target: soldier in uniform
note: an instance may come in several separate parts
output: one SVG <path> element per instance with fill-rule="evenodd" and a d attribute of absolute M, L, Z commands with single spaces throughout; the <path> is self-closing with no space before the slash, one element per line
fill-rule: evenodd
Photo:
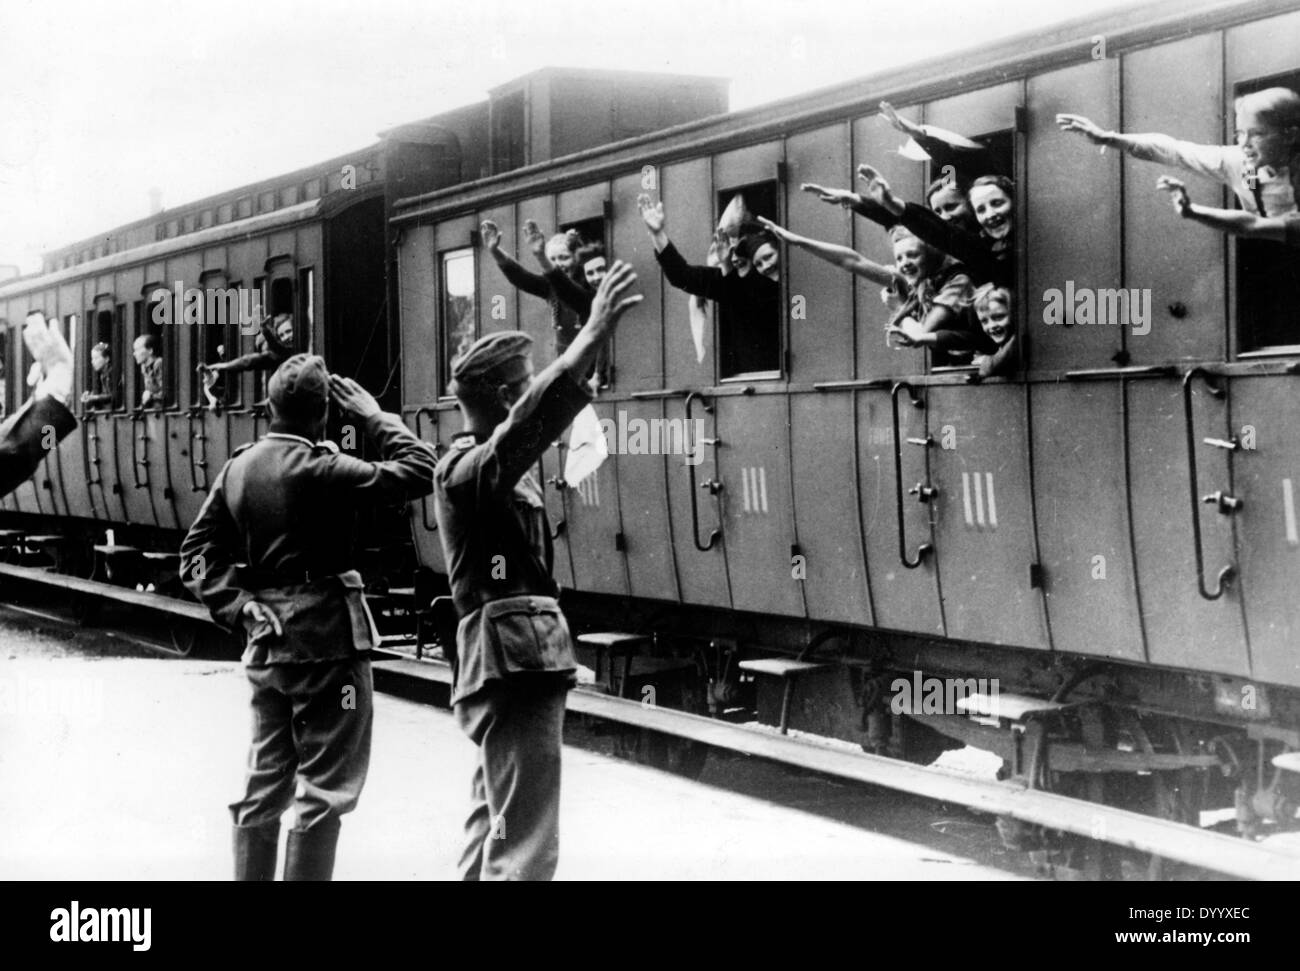
<path fill-rule="evenodd" d="M 255 444 L 238 450 L 225 465 L 181 547 L 181 577 L 222 627 L 245 633 L 243 661 L 252 690 L 253 736 L 244 796 L 231 805 L 236 880 L 269 880 L 274 878 L 280 817 L 293 801 L 297 820 L 287 839 L 285 880 L 331 879 L 341 815 L 354 809 L 367 774 L 371 739 L 372 685 L 368 651 L 377 641 L 354 562 L 355 512 L 365 505 L 415 499 L 432 491 L 435 457 L 430 447 L 416 438 L 396 415 L 383 413 L 373 397 L 353 380 L 329 375 L 321 358 L 299 353 L 282 364 L 269 381 L 270 432 Z M 360 416 L 382 459 L 372 463 L 344 455 L 322 438 L 331 397 L 337 406 Z"/>
<path fill-rule="evenodd" d="M 76 419 L 67 406 L 71 396 L 73 376 L 71 351 L 57 327 L 48 325 L 43 312 L 33 311 L 26 316 L 23 338 L 40 376 L 32 397 L 0 426 L 0 496 L 6 495 L 31 476 L 51 449 L 76 427 Z"/>
<path fill-rule="evenodd" d="M 558 818 L 562 729 L 566 695 L 577 667 L 569 631 L 557 602 L 558 588 L 553 579 L 551 535 L 539 488 L 529 469 L 591 399 L 583 381 L 623 313 L 642 298 L 626 294 L 637 278 L 628 265 L 616 261 L 594 296 L 588 321 L 560 356 L 534 378 L 529 336 L 517 331 L 496 332 L 480 339 L 452 364 L 453 390 L 464 415 L 465 426 L 436 473 L 436 515 L 458 621 L 452 702 L 458 723 L 479 749 L 465 847 L 460 864 L 462 879 L 551 879 L 558 861 Z"/>

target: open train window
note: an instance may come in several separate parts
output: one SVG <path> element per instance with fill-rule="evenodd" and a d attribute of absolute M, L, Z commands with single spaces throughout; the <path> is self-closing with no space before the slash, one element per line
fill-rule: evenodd
<path fill-rule="evenodd" d="M 601 218 L 593 218 L 560 224 L 559 231 L 566 233 L 572 231 L 576 232 L 580 240 L 579 248 L 575 252 L 575 257 L 581 254 L 586 262 L 591 262 L 597 252 L 606 258 L 605 266 L 608 266 L 608 248 L 605 219 Z M 586 276 L 582 267 L 577 267 L 575 272 L 583 274 L 589 284 L 595 280 L 598 286 L 598 278 Z M 584 253 L 584 247 L 594 247 L 599 246 L 599 251 L 588 249 Z"/>
<path fill-rule="evenodd" d="M 758 272 L 753 259 L 743 259 L 737 270 L 736 300 L 717 304 L 717 346 L 718 375 L 720 380 L 757 376 L 779 376 L 782 369 L 782 296 L 780 283 Z M 741 196 L 750 217 L 762 216 L 778 222 L 778 186 L 774 180 L 721 190 L 716 196 L 719 218 L 736 196 Z M 741 226 L 735 254 L 744 253 L 760 262 L 776 257 L 778 277 L 781 255 L 781 248 L 754 244 L 750 226 Z"/>
<path fill-rule="evenodd" d="M 1239 352 L 1243 354 L 1300 354 L 1300 261 L 1295 250 L 1278 241 L 1242 237 L 1235 237 L 1236 299 Z M 1300 70 L 1244 82 L 1235 86 L 1233 99 L 1269 88 L 1286 88 L 1300 93 Z M 1257 203 L 1264 202 L 1264 216 L 1281 214 L 1270 213 L 1261 188 L 1257 187 Z M 1236 128 L 1235 110 L 1229 118 L 1230 128 Z M 1189 185 L 1194 202 L 1200 201 L 1194 188 Z M 1233 198 L 1232 208 L 1241 208 L 1240 201 Z"/>
<path fill-rule="evenodd" d="M 213 403 L 226 407 L 236 407 L 240 401 L 241 384 L 236 373 L 219 372 L 209 375 L 199 375 L 198 364 L 219 364 L 238 356 L 239 337 L 245 314 L 251 308 L 238 283 L 227 283 L 221 271 L 208 271 L 200 277 L 206 299 L 202 324 L 191 343 L 193 358 L 191 372 L 196 375 L 190 383 L 191 405 L 212 407 Z"/>
<path fill-rule="evenodd" d="M 170 291 L 160 287 L 148 287 L 145 291 L 146 300 L 135 301 L 135 323 L 131 351 L 134 374 L 132 401 L 134 407 L 161 408 L 175 404 L 175 380 L 176 364 L 174 335 L 166 332 L 171 329 L 155 320 L 155 310 L 164 299 L 173 299 Z M 145 401 L 146 389 L 150 392 L 149 401 Z"/>
<path fill-rule="evenodd" d="M 477 337 L 477 317 L 475 303 L 475 280 L 476 272 L 473 247 L 467 247 L 443 252 L 439 258 L 440 323 L 442 343 L 441 366 L 441 385 L 446 394 L 450 381 L 451 361 L 469 347 Z"/>
<path fill-rule="evenodd" d="M 927 143 L 926 150 L 930 157 L 925 205 L 944 216 L 953 204 L 953 197 L 940 195 L 940 184 L 955 185 L 964 196 L 975 181 L 990 177 L 1013 180 L 1015 172 L 1015 132 L 1008 129 L 969 137 L 979 148 L 947 147 L 941 144 Z M 1006 320 L 990 320 L 990 328 L 1001 346 L 1025 328 L 1024 312 L 1015 312 L 1016 293 L 1005 291 L 995 295 L 995 306 L 983 301 L 986 314 L 991 310 L 998 319 L 1004 316 L 1007 301 L 1012 305 L 1008 329 Z M 972 370 L 975 366 L 973 352 L 932 349 L 928 355 L 930 372 L 937 373 L 953 370 Z M 1020 355 L 1024 342 L 1017 341 L 995 356 L 997 360 L 995 374 L 1010 375 L 1018 373 L 1024 365 Z M 973 305 L 961 311 L 957 329 L 970 331 L 976 335 L 983 333 L 980 316 Z M 979 225 L 972 211 L 965 228 L 979 233 Z M 1019 199 L 1013 196 L 1012 203 L 1019 210 Z M 1004 337 L 1009 328 L 1011 337 Z M 1017 213 L 1017 226 L 1021 222 Z M 980 289 L 977 283 L 974 292 Z"/>
<path fill-rule="evenodd" d="M 116 305 L 116 314 L 110 304 L 87 312 L 86 338 L 84 342 L 86 358 L 84 399 L 85 411 L 108 411 L 120 407 L 122 365 L 117 345 L 116 334 L 124 305 Z"/>

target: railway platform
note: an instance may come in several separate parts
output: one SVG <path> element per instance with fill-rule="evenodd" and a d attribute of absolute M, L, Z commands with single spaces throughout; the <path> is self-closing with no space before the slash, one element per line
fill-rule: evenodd
<path fill-rule="evenodd" d="M 240 790 L 247 735 L 246 683 L 236 662 L 168 659 L 150 656 L 99 630 L 70 627 L 0 607 L 0 777 L 19 783 L 0 787 L 0 875 L 18 880 L 227 880 L 230 873 L 228 803 Z M 874 830 L 897 832 L 898 793 L 838 782 L 739 756 L 718 759 L 697 782 L 603 754 L 582 719 L 570 718 L 564 757 L 561 860 L 557 880 L 885 879 L 978 881 L 1016 879 L 1014 868 L 1001 868 L 990 839 L 974 838 L 970 855 L 936 846 L 936 838 L 909 840 Z M 372 766 L 360 807 L 345 820 L 336 873 L 337 880 L 454 880 L 474 751 L 445 709 L 377 692 Z M 937 832 L 931 819 L 913 822 L 922 837 L 948 836 L 950 846 L 986 829 L 958 808 Z M 732 784 L 746 766 L 756 774 L 746 786 Z"/>

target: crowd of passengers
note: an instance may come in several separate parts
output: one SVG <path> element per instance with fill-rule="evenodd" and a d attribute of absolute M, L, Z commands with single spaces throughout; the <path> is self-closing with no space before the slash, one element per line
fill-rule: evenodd
<path fill-rule="evenodd" d="M 636 200 L 665 279 L 693 297 L 692 314 L 702 313 L 706 300 L 726 308 L 730 319 L 743 322 L 780 321 L 782 241 L 879 285 L 889 312 L 886 334 L 892 347 L 928 347 L 932 365 L 974 365 L 982 376 L 1014 374 L 1021 366 L 1024 336 L 1016 321 L 1016 187 L 986 146 L 951 132 L 907 120 L 882 101 L 881 114 L 928 157 L 957 158 L 961 163 L 926 188 L 923 205 L 900 198 L 873 165 L 860 164 L 858 191 L 805 183 L 800 188 L 829 204 L 841 206 L 878 225 L 892 242 L 893 265 L 880 264 L 845 246 L 802 236 L 747 210 L 743 195 L 734 197 L 719 220 L 703 264 L 690 264 L 669 239 L 664 205 L 643 194 Z M 1104 130 L 1083 115 L 1058 114 L 1059 129 L 1141 159 L 1180 169 L 1232 188 L 1241 209 L 1226 209 L 1194 203 L 1184 182 L 1166 174 L 1156 181 L 1181 217 L 1228 234 L 1300 248 L 1296 182 L 1300 174 L 1300 94 L 1279 86 L 1244 95 L 1235 101 L 1235 145 L 1201 145 L 1158 133 L 1128 134 Z M 570 231 L 548 237 L 529 219 L 523 234 L 541 272 L 527 270 L 501 248 L 501 230 L 490 220 L 481 224 L 481 241 L 509 282 L 550 305 L 556 354 L 562 353 L 582 326 L 608 264 L 603 244 Z M 293 352 L 293 319 L 282 314 L 264 319 L 254 352 L 226 362 L 219 346 L 216 361 L 198 365 L 209 408 L 224 404 L 226 376 L 243 371 L 272 371 Z M 167 406 L 161 338 L 148 333 L 134 340 L 133 355 L 140 370 L 142 408 Z M 111 407 L 117 393 L 109 346 L 100 342 L 91 349 L 91 387 L 81 397 L 87 408 Z M 602 355 L 586 378 L 594 394 L 609 386 L 609 362 Z M 743 346 L 737 351 L 738 371 L 763 370 L 762 363 L 747 368 Z M 952 172 L 985 171 L 966 184 Z"/>
<path fill-rule="evenodd" d="M 858 165 L 858 191 L 805 183 L 800 188 L 829 204 L 842 206 L 878 225 L 892 241 L 893 265 L 880 264 L 845 246 L 801 236 L 747 209 L 742 195 L 733 198 L 720 219 L 703 264 L 690 264 L 669 239 L 664 205 L 643 194 L 637 202 L 666 281 L 702 301 L 713 301 L 741 321 L 781 320 L 781 242 L 791 245 L 879 285 L 890 315 L 885 329 L 892 347 L 929 347 L 932 365 L 974 365 L 982 376 L 1014 374 L 1020 367 L 1024 338 L 1016 322 L 1016 187 L 987 146 L 948 131 L 908 121 L 882 101 L 881 114 L 921 150 L 910 154 L 959 160 L 925 190 L 924 205 L 901 199 L 872 164 Z M 1058 114 L 1058 127 L 1104 148 L 1115 147 L 1137 158 L 1181 169 L 1233 189 L 1241 209 L 1225 209 L 1193 203 L 1185 183 L 1169 175 L 1159 177 L 1156 187 L 1169 193 L 1177 215 L 1224 233 L 1300 247 L 1295 181 L 1300 173 L 1300 94 L 1277 86 L 1235 100 L 1235 145 L 1201 145 L 1158 133 L 1128 134 L 1104 130 L 1087 118 L 1076 114 Z M 502 250 L 499 227 L 489 221 L 482 224 L 483 243 L 512 284 L 550 303 L 558 354 L 581 326 L 608 262 L 602 245 L 569 232 L 547 238 L 533 221 L 525 223 L 525 238 L 542 271 L 530 273 Z M 607 384 L 604 362 L 589 377 L 593 392 Z M 985 173 L 965 183 L 953 173 L 981 171 Z"/>

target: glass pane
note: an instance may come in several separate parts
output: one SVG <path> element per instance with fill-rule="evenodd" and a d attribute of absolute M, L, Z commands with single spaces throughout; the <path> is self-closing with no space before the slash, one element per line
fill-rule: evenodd
<path fill-rule="evenodd" d="M 442 363 L 445 388 L 450 378 L 450 362 L 472 344 L 476 337 L 475 288 L 475 274 L 473 249 L 466 248 L 443 254 L 442 260 L 442 318 L 443 348 Z"/>

